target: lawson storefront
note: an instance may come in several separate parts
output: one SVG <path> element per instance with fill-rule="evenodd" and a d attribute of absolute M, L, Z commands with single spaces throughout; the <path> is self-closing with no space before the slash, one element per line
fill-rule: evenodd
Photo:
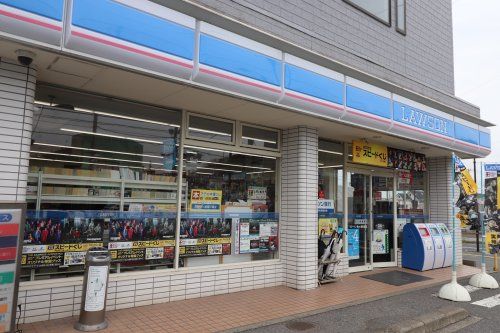
<path fill-rule="evenodd" d="M 317 287 L 318 236 L 321 230 L 346 230 L 338 274 L 398 265 L 400 258 L 402 225 L 419 221 L 451 222 L 447 207 L 451 199 L 448 162 L 452 150 L 464 158 L 488 156 L 490 149 L 489 123 L 424 97 L 356 71 L 338 72 L 298 53 L 284 51 L 179 12 L 145 1 L 48 0 L 39 2 L 0 0 L 0 104 L 1 122 L 0 143 L 0 202 L 27 204 L 19 300 L 30 311 L 21 311 L 22 321 L 29 322 L 70 316 L 79 312 L 84 253 L 92 246 L 107 246 L 113 258 L 106 309 L 111 310 L 279 285 L 305 290 Z M 327 215 L 318 215 L 318 206 L 328 205 Z M 33 60 L 29 65 L 21 56 Z"/>

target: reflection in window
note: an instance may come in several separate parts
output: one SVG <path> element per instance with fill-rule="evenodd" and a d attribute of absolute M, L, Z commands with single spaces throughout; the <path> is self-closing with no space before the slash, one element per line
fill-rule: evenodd
<path fill-rule="evenodd" d="M 250 156 L 235 152 L 228 152 L 191 146 L 186 148 L 184 168 L 187 182 L 188 204 L 183 210 L 181 225 L 180 257 L 183 265 L 189 267 L 214 264 L 278 258 L 278 218 L 276 212 L 276 158 Z"/>
<path fill-rule="evenodd" d="M 406 34 L 406 0 L 396 0 L 396 27 L 397 31 L 403 34 Z"/>
<path fill-rule="evenodd" d="M 231 122 L 229 122 L 202 117 L 201 116 L 189 115 L 188 128 L 188 137 L 202 140 L 213 141 L 225 142 L 229 143 L 234 141 L 233 138 L 233 130 L 234 124 Z"/>
<path fill-rule="evenodd" d="M 382 22 L 390 26 L 390 0 L 343 0 L 373 17 Z"/>
<path fill-rule="evenodd" d="M 251 126 L 243 125 L 242 128 L 242 144 L 244 145 L 261 148 L 268 149 L 278 149 L 278 131 L 274 130 L 269 130 Z"/>

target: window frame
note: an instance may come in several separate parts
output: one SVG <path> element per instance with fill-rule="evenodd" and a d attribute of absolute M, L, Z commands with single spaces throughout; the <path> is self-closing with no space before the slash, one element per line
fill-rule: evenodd
<path fill-rule="evenodd" d="M 237 142 L 236 133 L 236 121 L 227 119 L 200 114 L 191 112 L 187 112 L 186 121 L 184 127 L 187 139 L 195 140 L 200 141 L 211 142 L 234 146 Z M 192 116 L 221 122 L 233 124 L 232 125 L 231 141 L 218 140 L 216 139 L 209 140 L 199 137 L 190 135 L 189 131 L 190 123 L 190 117 Z"/>
<path fill-rule="evenodd" d="M 279 129 L 271 128 L 244 122 L 240 122 L 238 127 L 239 131 L 238 136 L 238 140 L 239 146 L 244 147 L 261 150 L 267 150 L 272 151 L 279 152 L 281 148 L 281 132 Z M 264 147 L 257 147 L 252 145 L 244 144 L 243 141 L 243 126 L 251 127 L 268 131 L 277 133 L 277 137 L 276 148 Z"/>
<path fill-rule="evenodd" d="M 362 12 L 389 27 L 393 26 L 392 25 L 392 19 L 391 0 L 386 0 L 388 3 L 388 21 L 386 21 L 379 17 L 375 15 L 369 11 L 355 3 L 350 0 L 342 0 L 346 3 L 357 9 Z"/>
<path fill-rule="evenodd" d="M 406 0 L 395 0 L 395 7 L 396 21 L 395 23 L 396 31 L 405 36 L 406 36 L 407 32 L 407 24 L 406 20 L 407 14 L 407 4 Z M 404 28 L 402 29 L 399 28 L 399 22 L 398 7 L 400 2 L 402 2 L 403 6 L 404 24 Z"/>

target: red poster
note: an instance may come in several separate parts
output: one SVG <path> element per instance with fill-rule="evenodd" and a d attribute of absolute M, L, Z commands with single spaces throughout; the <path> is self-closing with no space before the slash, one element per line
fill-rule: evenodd
<path fill-rule="evenodd" d="M 9 248 L 1 248 L 0 251 L 0 261 L 16 260 L 17 249 L 15 247 L 11 247 Z"/>
<path fill-rule="evenodd" d="M 2 224 L 4 225 L 0 225 L 0 237 L 9 236 L 16 236 L 18 235 L 19 225 L 17 224 Z"/>

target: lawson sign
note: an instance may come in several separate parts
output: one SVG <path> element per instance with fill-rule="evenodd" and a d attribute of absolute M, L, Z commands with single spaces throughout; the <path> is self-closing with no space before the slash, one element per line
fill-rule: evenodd
<path fill-rule="evenodd" d="M 13 217 L 11 214 L 5 213 L 4 214 L 0 214 L 0 223 L 7 223 L 12 221 Z"/>
<path fill-rule="evenodd" d="M 409 106 L 399 102 L 394 101 L 393 114 L 393 120 L 415 127 L 450 137 L 454 137 L 454 122 L 448 119 L 442 118 L 435 115 Z"/>

